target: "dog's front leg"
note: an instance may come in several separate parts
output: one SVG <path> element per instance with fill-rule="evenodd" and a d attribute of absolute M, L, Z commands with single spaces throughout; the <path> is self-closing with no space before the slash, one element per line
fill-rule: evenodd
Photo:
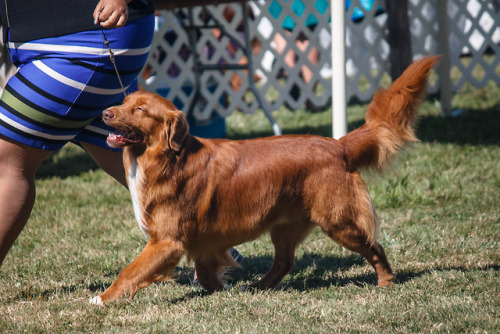
<path fill-rule="evenodd" d="M 164 240 L 158 241 L 154 240 L 150 240 L 140 255 L 120 273 L 115 282 L 102 294 L 91 299 L 89 303 L 100 305 L 109 301 L 116 300 L 127 293 L 132 299 L 139 289 L 144 288 L 153 282 L 166 280 L 177 264 L 185 251 L 181 243 L 173 240 Z"/>

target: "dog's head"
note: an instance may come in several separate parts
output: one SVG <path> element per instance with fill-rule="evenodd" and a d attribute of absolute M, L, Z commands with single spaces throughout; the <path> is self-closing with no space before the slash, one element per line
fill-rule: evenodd
<path fill-rule="evenodd" d="M 188 133 L 188 124 L 183 113 L 176 108 L 170 101 L 156 94 L 140 91 L 127 95 L 122 105 L 109 108 L 103 111 L 103 119 L 106 124 L 117 129 L 117 132 L 108 136 L 107 141 L 108 145 L 115 148 L 120 148 L 132 145 L 141 145 L 146 146 L 163 145 L 164 148 L 168 148 L 175 151 L 179 151 L 185 138 Z"/>

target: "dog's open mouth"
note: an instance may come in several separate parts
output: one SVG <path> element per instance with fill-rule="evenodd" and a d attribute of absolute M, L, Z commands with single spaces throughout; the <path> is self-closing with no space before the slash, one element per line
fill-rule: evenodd
<path fill-rule="evenodd" d="M 129 132 L 121 130 L 118 130 L 118 131 L 114 133 L 110 133 L 107 138 L 107 143 L 112 147 L 120 147 L 142 143 L 144 139 L 143 135 L 133 132 Z"/>

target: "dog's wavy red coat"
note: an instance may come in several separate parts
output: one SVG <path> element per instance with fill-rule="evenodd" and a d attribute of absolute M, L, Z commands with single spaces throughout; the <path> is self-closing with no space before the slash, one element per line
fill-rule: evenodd
<path fill-rule="evenodd" d="M 203 139 L 190 135 L 185 117 L 170 101 L 151 93 L 139 92 L 129 95 L 121 106 L 108 109 L 102 114 L 106 123 L 121 130 L 121 134 L 110 136 L 108 141 L 111 146 L 124 147 L 124 161 L 129 180 L 129 187 L 135 191 L 135 211 L 143 230 L 151 238 L 140 256 L 123 270 L 111 287 L 98 297 L 98 303 L 116 299 L 126 294 L 134 296 L 137 291 L 153 282 L 167 279 L 184 253 L 194 261 L 200 283 L 208 290 L 218 290 L 224 288 L 221 276 L 225 267 L 237 265 L 227 252 L 231 247 L 256 238 L 268 231 L 275 248 L 275 257 L 270 271 L 259 281 L 253 285 L 258 288 L 274 288 L 293 267 L 295 249 L 314 227 L 318 226 L 330 237 L 341 245 L 364 256 L 375 269 L 379 286 L 389 285 L 394 276 L 383 249 L 376 241 L 379 223 L 366 186 L 359 173 L 360 168 L 373 167 L 379 169 L 408 142 L 416 141 L 414 130 L 418 106 L 424 95 L 427 77 L 439 57 L 428 57 L 413 63 L 389 89 L 377 92 L 368 108 L 365 124 L 339 140 L 317 136 L 291 135 L 238 141 Z"/>

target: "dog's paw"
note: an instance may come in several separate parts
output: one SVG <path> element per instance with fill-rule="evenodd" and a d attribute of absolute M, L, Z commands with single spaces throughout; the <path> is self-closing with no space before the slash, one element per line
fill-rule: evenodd
<path fill-rule="evenodd" d="M 93 305 L 102 306 L 104 305 L 100 297 L 101 296 L 98 296 L 91 298 L 89 301 L 90 304 Z"/>

